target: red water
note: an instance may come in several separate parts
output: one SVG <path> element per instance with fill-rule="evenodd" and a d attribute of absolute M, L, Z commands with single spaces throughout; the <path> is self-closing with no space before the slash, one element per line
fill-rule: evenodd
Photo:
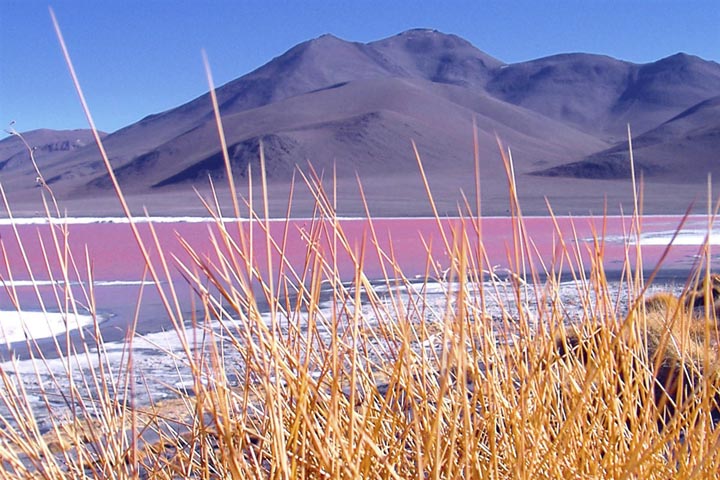
<path fill-rule="evenodd" d="M 618 239 L 630 235 L 631 219 L 616 217 L 592 217 L 570 218 L 530 217 L 523 219 L 527 242 L 515 241 L 516 224 L 509 218 L 482 218 L 479 233 L 473 220 L 446 219 L 442 220 L 409 218 L 401 219 L 349 219 L 340 221 L 340 229 L 347 245 L 333 234 L 331 224 L 308 220 L 270 221 L 271 238 L 282 248 L 286 264 L 301 272 L 312 257 L 310 243 L 329 260 L 333 260 L 344 280 L 351 279 L 355 269 L 348 251 L 362 259 L 365 274 L 371 279 L 384 277 L 383 267 L 393 277 L 392 264 L 388 259 L 381 261 L 377 246 L 400 267 L 405 277 L 424 276 L 428 268 L 428 257 L 440 270 L 448 267 L 448 250 L 455 248 L 461 236 L 468 236 L 471 254 L 476 257 L 480 243 L 486 254 L 482 267 L 516 268 L 518 259 L 525 258 L 526 266 L 533 265 L 538 269 L 566 270 L 571 266 L 588 268 L 596 252 L 601 252 L 606 271 L 621 270 L 626 251 L 633 260 L 636 250 Z M 143 278 L 145 261 L 127 223 L 67 224 L 64 236 L 60 228 L 46 225 L 19 225 L 17 229 L 33 275 L 37 280 L 62 279 L 59 258 L 66 258 L 65 245 L 75 260 L 82 279 L 88 279 L 88 269 L 97 281 L 136 280 Z M 154 230 L 174 279 L 181 278 L 177 262 L 191 266 L 190 256 L 180 239 L 184 240 L 206 262 L 217 264 L 218 256 L 212 244 L 213 237 L 219 241 L 221 236 L 215 223 L 154 223 Z M 646 245 L 641 248 L 645 270 L 655 268 L 664 252 L 663 269 L 690 270 L 699 250 L 699 246 L 674 246 L 667 251 L 665 246 Z M 0 271 L 3 279 L 27 280 L 31 277 L 11 226 L 1 225 L 0 236 L 5 253 Z M 252 256 L 260 270 L 267 267 L 266 240 L 261 224 L 244 222 L 242 226 L 245 248 L 239 248 L 238 253 Z M 642 222 L 643 234 L 673 231 L 680 225 L 681 217 L 645 217 Z M 159 268 L 159 255 L 148 224 L 138 224 L 139 229 L 153 263 Z M 241 244 L 238 224 L 225 224 L 234 242 Z M 706 220 L 699 216 L 689 220 L 685 227 L 704 229 Z M 277 271 L 281 256 L 271 246 L 273 270 Z M 61 251 L 57 253 L 52 238 L 52 228 L 60 236 Z M 251 234 L 253 247 L 248 247 Z"/>
<path fill-rule="evenodd" d="M 518 263 L 523 261 L 527 272 L 532 265 L 538 271 L 564 271 L 581 266 L 585 271 L 600 257 L 609 275 L 621 271 L 626 254 L 633 263 L 637 249 L 623 241 L 631 230 L 631 221 L 620 217 L 598 218 L 566 218 L 528 217 L 523 224 L 525 243 L 517 240 L 518 225 L 508 218 L 483 218 L 479 229 L 473 221 L 420 219 L 341 220 L 336 231 L 330 222 L 299 220 L 270 222 L 270 237 L 285 254 L 281 257 L 271 245 L 273 278 L 277 278 L 279 267 L 286 273 L 293 269 L 307 281 L 311 264 L 317 266 L 315 251 L 328 263 L 326 270 L 336 268 L 344 282 L 352 279 L 358 262 L 362 262 L 364 273 L 370 280 L 399 276 L 392 266 L 398 266 L 405 277 L 437 277 L 448 265 L 449 252 L 462 243 L 458 239 L 468 237 L 468 253 L 476 266 L 479 252 L 483 252 L 481 268 L 519 271 Z M 63 227 L 43 225 L 18 225 L 17 238 L 11 226 L 0 225 L 0 239 L 3 251 L 0 275 L 6 291 L 0 291 L 0 310 L 67 309 L 67 291 L 45 285 L 39 288 L 42 306 L 35 290 L 27 286 L 12 288 L 7 280 L 63 280 L 60 258 L 71 266 L 69 280 L 86 282 L 90 275 L 97 282 L 150 279 L 145 272 L 145 262 L 129 225 L 116 223 L 70 224 Z M 93 293 L 97 311 L 103 316 L 102 333 L 106 341 L 122 340 L 137 314 L 139 334 L 170 328 L 167 313 L 154 287 L 147 287 L 141 292 L 139 285 L 125 283 L 113 286 L 98 286 Z M 183 311 L 193 309 L 191 288 L 182 280 L 182 264 L 192 270 L 194 265 L 184 241 L 205 265 L 219 265 L 213 238 L 222 245 L 223 234 L 214 223 L 154 223 L 155 235 L 166 260 L 170 279 L 176 287 Z M 267 238 L 260 223 L 225 224 L 228 237 L 238 246 L 234 251 L 241 271 L 245 269 L 243 255 L 252 258 L 256 267 L 267 281 Z M 684 280 L 697 258 L 699 246 L 674 246 L 668 250 L 663 246 L 648 245 L 641 248 L 645 271 L 651 271 L 664 255 L 661 272 L 670 272 Z M 643 219 L 642 230 L 645 234 L 659 233 L 664 235 L 677 229 L 681 221 L 680 217 L 648 217 Z M 148 224 L 139 224 L 138 228 L 151 260 L 163 282 L 169 281 L 161 267 L 159 252 Z M 691 218 L 685 227 L 703 231 L 706 219 Z M 39 346 L 50 356 L 56 347 L 47 341 Z M 79 307 L 84 307 L 83 296 L 74 286 L 75 300 Z M 24 346 L 20 344 L 13 353 L 22 356 Z M 229 259 L 228 247 L 224 245 L 219 250 Z M 61 236 L 56 250 L 53 233 Z M 18 305 L 11 299 L 13 291 L 17 292 Z"/>

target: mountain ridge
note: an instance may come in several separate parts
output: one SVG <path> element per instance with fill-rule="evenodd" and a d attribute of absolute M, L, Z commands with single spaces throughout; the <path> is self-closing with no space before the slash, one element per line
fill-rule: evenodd
<path fill-rule="evenodd" d="M 638 171 L 642 172 L 646 178 L 652 178 L 685 182 L 699 182 L 707 178 L 707 174 L 720 175 L 720 164 L 716 148 L 720 139 L 720 95 L 698 103 L 667 121 L 633 139 L 633 154 Z M 533 172 L 534 175 L 597 179 L 626 178 L 630 172 L 628 144 L 626 140 L 607 149 L 593 154 L 579 161 Z M 668 152 L 677 155 L 684 153 L 685 162 L 678 162 L 668 158 Z M 698 148 L 707 145 L 708 148 Z"/>
<path fill-rule="evenodd" d="M 717 139 L 708 133 L 693 146 L 682 140 L 699 109 L 712 123 L 719 113 L 701 104 L 720 95 L 720 64 L 682 53 L 641 65 L 596 54 L 566 53 L 507 65 L 458 36 L 428 29 L 415 29 L 369 43 L 349 42 L 328 34 L 301 43 L 252 71 L 215 89 L 236 176 L 244 179 L 249 165 L 257 175 L 260 140 L 265 139 L 269 181 L 287 184 L 296 169 L 311 165 L 352 179 L 356 174 L 371 183 L 386 175 L 399 176 L 401 194 L 415 198 L 420 192 L 409 183 L 417 168 L 410 141 L 417 143 L 427 172 L 449 189 L 466 189 L 468 185 L 450 185 L 471 168 L 473 124 L 477 127 L 484 180 L 494 188 L 505 183 L 504 172 L 497 150 L 495 135 L 513 149 L 516 173 L 541 184 L 551 178 L 626 178 L 625 160 L 620 153 L 628 122 L 637 133 L 637 148 L 649 148 L 638 155 L 641 167 L 652 177 L 670 179 L 684 170 L 672 167 L 672 157 L 656 145 L 670 145 L 673 159 L 685 150 L 702 159 L 697 165 L 713 170 Z M 183 187 L 207 184 L 207 178 L 224 179 L 224 170 L 212 108 L 208 92 L 177 107 L 148 116 L 104 137 L 104 143 L 122 186 L 130 194 L 153 195 Z M 54 188 L 71 198 L 103 195 L 109 186 L 95 147 L 86 145 L 45 164 Z M 649 141 L 660 134 L 669 138 L 654 143 Z"/>

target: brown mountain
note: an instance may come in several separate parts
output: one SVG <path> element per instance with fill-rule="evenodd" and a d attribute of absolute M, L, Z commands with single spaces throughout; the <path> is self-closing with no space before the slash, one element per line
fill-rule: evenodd
<path fill-rule="evenodd" d="M 543 195 L 573 198 L 567 205 L 585 209 L 575 198 L 581 191 L 591 202 L 608 192 L 589 193 L 582 180 L 558 180 L 558 176 L 585 178 L 620 178 L 623 169 L 611 174 L 590 165 L 618 152 L 628 121 L 639 135 L 636 146 L 649 142 L 638 155 L 648 171 L 669 172 L 687 152 L 698 158 L 698 172 L 710 167 L 720 140 L 710 132 L 697 141 L 687 138 L 695 123 L 717 124 L 718 111 L 710 99 L 720 95 L 720 65 L 681 53 L 649 64 L 639 65 L 597 55 L 568 54 L 508 65 L 484 53 L 461 38 L 430 30 L 411 30 L 386 39 L 365 44 L 349 42 L 327 35 L 302 43 L 258 69 L 216 89 L 234 173 L 242 180 L 250 170 L 258 174 L 259 142 L 263 141 L 269 179 L 275 195 L 281 196 L 296 168 L 306 169 L 309 161 L 318 171 L 336 170 L 341 186 L 341 213 L 360 212 L 354 180 L 357 172 L 369 193 L 376 193 L 378 214 L 422 214 L 428 211 L 410 142 L 416 142 L 433 185 L 446 212 L 455 212 L 460 190 L 472 191 L 472 124 L 477 123 L 481 158 L 481 185 L 487 212 L 502 213 L 506 210 L 506 182 L 495 140 L 496 133 L 512 149 L 518 183 L 526 188 L 531 204 L 527 211 L 544 210 Z M 124 191 L 139 202 L 163 211 L 190 204 L 167 199 L 206 185 L 208 176 L 221 179 L 225 173 L 211 104 L 207 94 L 183 105 L 145 118 L 104 138 L 104 143 Z M 72 201 L 94 196 L 96 209 L 108 192 L 109 181 L 100 164 L 97 149 L 88 145 L 42 163 L 45 177 L 62 198 Z M 6 182 L 21 200 L 29 195 L 23 182 Z M 8 179 L 23 172 L 8 170 Z M 0 163 L 8 159 L 0 149 Z M 651 137 L 659 147 L 650 149 Z"/>

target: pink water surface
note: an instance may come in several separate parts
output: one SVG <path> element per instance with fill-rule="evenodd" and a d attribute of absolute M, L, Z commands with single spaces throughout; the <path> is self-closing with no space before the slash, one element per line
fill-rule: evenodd
<path fill-rule="evenodd" d="M 631 235 L 631 219 L 618 217 L 587 217 L 571 218 L 527 217 L 522 226 L 529 241 L 516 241 L 517 223 L 509 218 L 483 218 L 478 228 L 475 220 L 408 218 L 378 219 L 345 219 L 338 222 L 348 248 L 333 234 L 332 223 L 298 219 L 269 222 L 271 238 L 283 248 L 285 261 L 297 271 L 307 270 L 305 266 L 312 258 L 310 244 L 335 264 L 343 279 L 350 280 L 355 270 L 349 251 L 362 260 L 365 275 L 371 279 L 384 277 L 383 268 L 393 277 L 392 263 L 386 259 L 382 261 L 375 244 L 398 265 L 406 277 L 424 276 L 428 269 L 428 257 L 441 270 L 448 267 L 448 249 L 453 249 L 461 236 L 468 236 L 472 256 L 478 255 L 478 245 L 482 244 L 487 258 L 482 268 L 514 268 L 518 259 L 525 258 L 526 266 L 533 265 L 539 270 L 566 270 L 578 267 L 580 257 L 585 270 L 589 267 L 596 251 L 601 250 L 605 270 L 616 271 L 622 268 L 626 249 L 634 259 L 636 246 L 627 247 L 623 239 Z M 17 229 L 34 278 L 42 280 L 62 278 L 59 258 L 66 258 L 65 245 L 77 264 L 81 279 L 88 279 L 88 269 L 96 281 L 135 281 L 143 278 L 145 262 L 129 225 L 125 223 L 79 223 L 62 226 L 36 225 L 18 225 Z M 169 266 L 171 279 L 181 279 L 181 270 L 176 264 L 193 265 L 181 239 L 185 241 L 204 262 L 217 264 L 218 257 L 212 242 L 213 237 L 222 243 L 217 225 L 212 222 L 178 222 L 152 224 Z M 662 264 L 663 269 L 690 270 L 700 248 L 695 245 L 666 247 L 662 245 L 646 245 L 641 248 L 645 270 L 654 268 L 664 253 L 668 253 Z M 250 256 L 249 239 L 252 233 L 252 257 L 262 271 L 267 267 L 266 239 L 260 222 L 225 223 L 231 238 L 237 245 L 241 244 L 240 228 L 245 238 L 245 247 L 238 251 Z M 31 278 L 12 228 L 2 224 L 0 232 L 4 253 L 0 270 L 3 279 L 26 280 Z M 672 232 L 681 224 L 680 216 L 645 217 L 642 222 L 643 234 Z M 159 255 L 148 224 L 140 223 L 138 227 L 152 262 L 159 268 Z M 707 220 L 697 217 L 688 220 L 684 228 L 703 229 Z M 282 262 L 276 251 L 271 258 L 274 273 Z M 56 251 L 52 237 L 52 229 L 60 237 L 61 251 Z"/>
<path fill-rule="evenodd" d="M 197 270 L 185 243 L 204 265 L 219 266 L 214 238 L 226 259 L 230 248 L 238 260 L 237 267 L 243 276 L 247 274 L 243 255 L 253 259 L 254 267 L 268 280 L 267 269 L 271 266 L 275 280 L 281 272 L 293 279 L 292 270 L 306 283 L 313 269 L 324 268 L 322 279 L 328 279 L 328 271 L 337 271 L 342 281 L 351 281 L 356 273 L 357 262 L 362 262 L 363 272 L 370 280 L 400 276 L 393 266 L 398 266 L 406 278 L 442 276 L 449 263 L 449 253 L 467 236 L 468 256 L 477 266 L 478 255 L 482 253 L 481 268 L 504 274 L 506 269 L 519 272 L 518 261 L 529 273 L 531 265 L 537 272 L 587 269 L 600 257 L 609 276 L 617 275 L 623 267 L 627 253 L 633 266 L 637 248 L 626 241 L 631 231 L 631 219 L 591 217 L 567 218 L 527 217 L 521 227 L 510 218 L 483 218 L 479 224 L 472 220 L 403 218 L 391 219 L 343 219 L 336 231 L 330 221 L 294 220 L 269 222 L 270 237 L 284 252 L 282 259 L 273 246 L 269 266 L 263 225 L 257 222 L 226 223 L 224 232 L 213 222 L 163 222 L 152 225 L 168 267 L 168 273 L 163 272 L 156 242 L 147 223 L 138 224 L 138 229 L 163 285 L 173 283 L 184 313 L 198 308 L 195 295 L 183 278 L 183 265 L 191 271 Z M 80 284 L 74 283 L 72 302 L 83 311 L 89 310 L 88 298 L 94 298 L 97 312 L 102 316 L 101 332 L 105 341 L 123 341 L 129 325 L 137 321 L 137 332 L 141 334 L 172 328 L 167 311 L 156 288 L 149 286 L 142 288 L 135 281 L 150 279 L 145 270 L 145 262 L 128 223 L 71 223 L 63 226 L 37 225 L 17 225 L 17 237 L 11 225 L 0 225 L 2 252 L 0 270 L 0 310 L 33 310 L 66 311 L 68 306 L 67 290 L 53 287 L 41 281 L 62 280 L 61 260 L 74 259 L 69 281 L 82 281 L 85 289 L 91 276 L 97 285 L 91 297 L 83 295 Z M 641 248 L 644 270 L 651 271 L 663 257 L 660 273 L 684 280 L 697 261 L 698 245 L 678 245 L 668 249 L 663 245 L 646 245 Z M 645 217 L 642 224 L 642 233 L 667 238 L 681 223 L 681 217 Z M 700 233 L 706 228 L 706 219 L 698 217 L 689 219 L 684 228 Z M 37 344 L 46 356 L 58 354 L 58 347 L 49 340 Z M 25 344 L 13 345 L 13 356 L 27 355 Z M 37 290 L 26 284 L 32 278 L 42 283 Z M 222 240 L 225 234 L 238 247 L 228 247 Z M 317 260 L 316 251 L 327 262 L 323 268 Z M 60 248 L 56 249 L 52 234 L 58 235 Z M 83 341 L 75 331 L 71 336 L 74 342 Z M 525 231 L 523 243 L 516 234 L 519 230 Z M 252 233 L 252 252 L 249 246 Z"/>

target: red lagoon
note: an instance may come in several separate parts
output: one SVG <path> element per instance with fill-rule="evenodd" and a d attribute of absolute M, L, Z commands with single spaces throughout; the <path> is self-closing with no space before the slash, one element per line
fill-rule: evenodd
<path fill-rule="evenodd" d="M 484 218 L 477 220 L 410 218 L 342 219 L 337 222 L 301 219 L 248 222 L 225 223 L 223 231 L 215 222 L 192 219 L 159 219 L 151 224 L 144 222 L 136 224 L 161 281 L 174 283 L 183 312 L 198 308 L 190 287 L 183 278 L 182 264 L 193 270 L 189 246 L 205 265 L 218 266 L 218 249 L 227 259 L 229 244 L 234 244 L 240 270 L 245 269 L 245 257 L 251 260 L 266 280 L 269 267 L 275 279 L 281 272 L 293 279 L 293 271 L 305 282 L 311 267 L 335 271 L 344 282 L 354 279 L 356 260 L 362 262 L 364 274 L 371 280 L 400 276 L 397 266 L 406 278 L 443 278 L 453 251 L 464 243 L 474 266 L 481 257 L 481 269 L 502 275 L 524 264 L 527 273 L 531 266 L 539 272 L 565 272 L 561 279 L 570 280 L 569 269 L 588 268 L 601 257 L 608 275 L 617 277 L 628 259 L 634 267 L 638 243 L 629 218 L 615 217 L 526 217 L 520 225 L 512 218 Z M 14 225 L 0 224 L 0 245 L 3 257 L 0 269 L 0 310 L 67 310 L 70 299 L 81 309 L 90 308 L 79 288 L 87 288 L 87 278 L 93 278 L 95 309 L 102 318 L 101 332 L 105 341 L 124 341 L 128 326 L 137 318 L 137 333 L 143 334 L 172 328 L 163 305 L 154 286 L 141 287 L 139 281 L 149 280 L 142 255 L 128 223 L 114 218 L 94 221 L 76 219 L 60 224 L 23 220 Z M 661 275 L 683 281 L 697 262 L 708 227 L 706 218 L 654 217 L 643 217 L 639 244 L 645 272 L 653 270 L 662 259 Z M 75 283 L 72 300 L 55 282 L 64 281 L 62 264 L 69 265 L 68 281 Z M 46 356 L 58 354 L 58 346 L 47 338 L 36 345 Z M 20 358 L 28 355 L 26 343 L 12 345 L 12 353 Z M 667 245 L 682 223 L 683 228 L 669 249 Z M 74 343 L 83 341 L 76 330 L 69 335 Z M 161 268 L 161 253 L 168 266 L 167 273 Z M 10 354 L 0 346 L 0 359 Z M 268 239 L 272 254 L 268 262 Z M 263 233 L 269 228 L 270 238 Z"/>
<path fill-rule="evenodd" d="M 329 220 L 294 219 L 269 221 L 271 265 L 275 273 L 307 270 L 317 253 L 334 264 L 343 280 L 351 280 L 355 270 L 352 256 L 361 259 L 365 275 L 372 280 L 396 275 L 392 264 L 397 265 L 406 277 L 435 277 L 447 267 L 450 254 L 467 238 L 468 254 L 474 258 L 482 257 L 483 270 L 517 269 L 518 261 L 539 271 L 567 271 L 581 266 L 587 270 L 596 258 L 603 258 L 606 272 L 620 272 L 628 252 L 633 265 L 638 248 L 631 218 L 614 217 L 526 217 L 522 222 L 504 217 L 474 219 L 382 218 L 337 220 L 339 235 Z M 88 280 L 88 270 L 96 282 L 124 282 L 148 279 L 142 254 L 128 224 L 120 221 L 71 221 L 62 224 L 26 223 L 11 225 L 0 225 L 3 253 L 2 282 L 63 280 L 61 264 L 69 258 L 68 251 L 75 260 L 69 280 Z M 218 255 L 213 242 L 221 244 L 220 251 L 227 255 L 228 248 L 215 221 L 164 220 L 151 223 L 142 222 L 137 225 L 152 262 L 159 270 L 161 250 L 169 266 L 171 281 L 182 279 L 180 264 L 192 265 L 184 242 L 206 263 L 217 265 Z M 649 272 L 661 263 L 661 271 L 689 271 L 697 260 L 707 228 L 706 217 L 690 217 L 684 223 L 680 216 L 651 216 L 642 218 L 640 242 L 644 269 Z M 225 230 L 241 255 L 250 258 L 261 271 L 267 272 L 268 265 L 265 221 L 225 223 Z M 666 247 L 682 223 L 682 229 L 671 248 Z M 169 280 L 163 272 L 161 280 Z M 517 236 L 521 229 L 526 235 Z"/>

